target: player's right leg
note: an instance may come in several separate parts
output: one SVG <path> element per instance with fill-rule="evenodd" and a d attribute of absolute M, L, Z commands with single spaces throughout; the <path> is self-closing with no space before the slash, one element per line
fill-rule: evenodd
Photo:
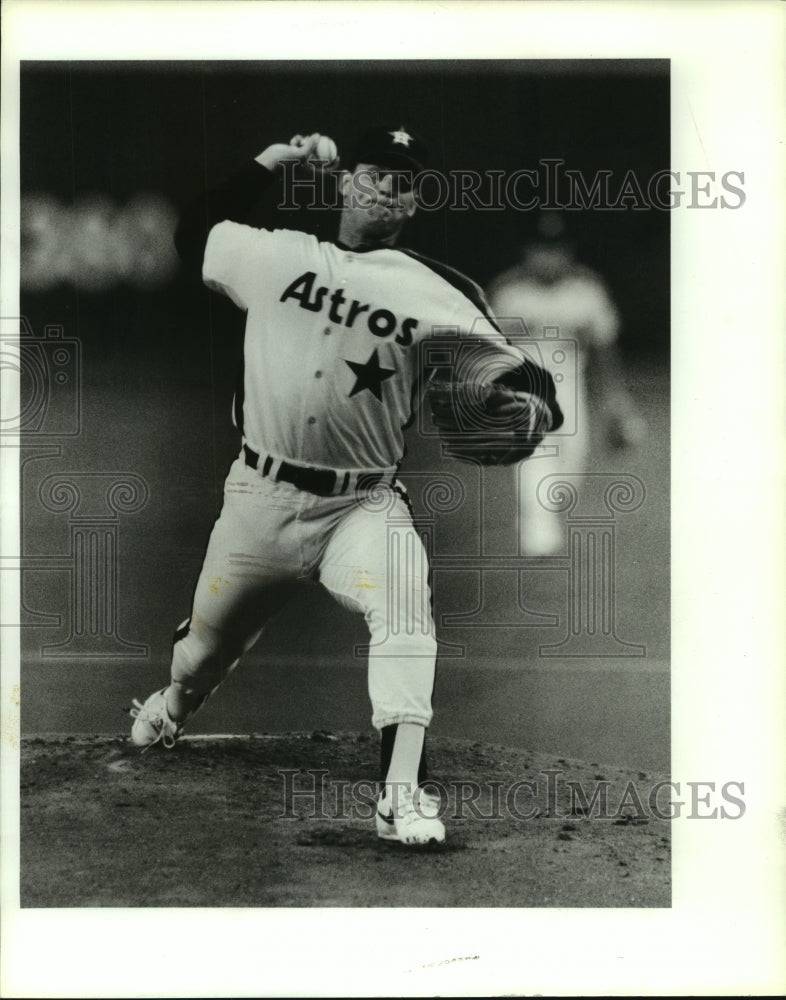
<path fill-rule="evenodd" d="M 431 699 L 434 682 L 437 647 L 431 608 L 427 556 L 405 503 L 392 491 L 380 491 L 378 496 L 349 509 L 332 534 L 321 562 L 319 580 L 343 606 L 363 614 L 370 632 L 368 651 L 368 686 L 372 709 L 372 723 L 380 732 L 384 749 L 388 743 L 377 822 L 378 837 L 414 846 L 444 842 L 446 831 L 431 802 L 427 806 L 419 788 L 425 731 L 432 717 Z"/>
<path fill-rule="evenodd" d="M 152 693 L 143 705 L 136 701 L 131 711 L 134 721 L 131 737 L 133 743 L 144 748 L 159 742 L 170 748 L 181 733 L 184 723 L 195 713 L 235 667 L 243 654 L 256 642 L 266 622 L 276 614 L 293 593 L 301 568 L 297 556 L 291 560 L 288 553 L 298 549 L 292 545 L 291 528 L 296 512 L 287 506 L 287 497 L 273 496 L 276 486 L 263 482 L 241 463 L 234 464 L 226 483 L 224 506 L 212 532 L 194 596 L 191 616 L 176 632 L 172 655 L 169 686 Z"/>

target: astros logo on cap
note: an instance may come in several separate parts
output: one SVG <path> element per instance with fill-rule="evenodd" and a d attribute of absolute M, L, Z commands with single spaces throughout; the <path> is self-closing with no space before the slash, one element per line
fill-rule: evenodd
<path fill-rule="evenodd" d="M 405 131 L 402 125 L 399 130 L 392 131 L 388 133 L 393 137 L 393 143 L 396 144 L 398 143 L 408 147 L 413 137 Z"/>

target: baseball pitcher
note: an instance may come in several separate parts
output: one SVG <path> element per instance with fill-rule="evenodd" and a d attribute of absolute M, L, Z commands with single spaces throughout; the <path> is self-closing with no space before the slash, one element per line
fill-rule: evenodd
<path fill-rule="evenodd" d="M 189 617 L 175 633 L 169 685 L 133 707 L 132 743 L 145 749 L 155 744 L 172 748 L 188 720 L 235 666 L 304 578 L 318 581 L 344 606 L 364 616 L 369 630 L 368 686 L 374 727 L 381 733 L 382 783 L 376 822 L 378 837 L 412 845 L 444 842 L 445 830 L 434 801 L 418 791 L 425 778 L 424 737 L 431 719 L 436 650 L 426 554 L 413 525 L 406 491 L 396 475 L 404 453 L 403 434 L 430 373 L 422 370 L 420 347 L 434 328 L 450 328 L 471 349 L 430 392 L 434 419 L 454 457 L 471 462 L 514 463 L 532 452 L 544 434 L 562 422 L 551 377 L 508 344 L 491 317 L 479 287 L 456 271 L 397 246 L 403 227 L 416 210 L 414 182 L 426 159 L 426 145 L 405 127 L 381 126 L 364 130 L 349 169 L 340 174 L 342 206 L 337 240 L 328 243 L 299 231 L 252 228 L 243 222 L 289 160 L 338 167 L 335 143 L 317 133 L 270 146 L 221 187 L 200 198 L 182 216 L 174 241 L 185 264 L 200 269 L 207 287 L 229 297 L 246 314 L 243 391 L 236 397 L 235 414 L 243 445 L 225 480 L 223 507 L 211 534 Z M 394 518 L 407 559 L 388 559 L 388 526 Z"/>

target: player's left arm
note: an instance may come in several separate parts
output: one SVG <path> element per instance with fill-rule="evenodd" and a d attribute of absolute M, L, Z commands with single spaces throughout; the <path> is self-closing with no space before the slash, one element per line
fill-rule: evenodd
<path fill-rule="evenodd" d="M 559 404 L 554 379 L 548 370 L 527 356 L 517 347 L 509 341 L 491 309 L 482 288 L 474 285 L 473 302 L 478 310 L 469 329 L 462 323 L 462 338 L 468 346 L 463 365 L 457 373 L 458 380 L 464 382 L 484 382 L 495 390 L 510 390 L 505 393 L 499 393 L 489 398 L 497 399 L 503 413 L 514 412 L 516 407 L 509 402 L 511 392 L 525 404 L 532 404 L 538 412 L 539 428 L 546 432 L 559 430 L 565 420 Z"/>
<path fill-rule="evenodd" d="M 453 355 L 451 363 L 436 369 L 427 365 L 426 376 L 433 410 L 437 386 L 447 384 L 453 387 L 460 400 L 467 393 L 483 396 L 503 403 L 501 415 L 510 413 L 516 407 L 507 405 L 513 394 L 518 393 L 526 406 L 531 396 L 539 415 L 538 420 L 548 430 L 557 430 L 565 420 L 558 403 L 553 378 L 545 369 L 528 358 L 508 340 L 493 314 L 482 288 L 473 280 L 448 265 L 425 257 L 411 250 L 405 250 L 405 254 L 422 263 L 450 286 L 450 292 L 446 291 L 444 307 L 440 307 L 437 331 L 449 329 L 458 332 L 459 342 L 446 345 L 448 355 Z M 492 396 L 487 395 L 492 388 L 505 391 Z M 440 394 L 444 401 L 445 394 L 443 390 Z"/>
<path fill-rule="evenodd" d="M 477 327 L 472 335 L 461 342 L 447 380 L 443 376 L 430 383 L 428 394 L 433 420 L 440 433 L 446 455 L 465 461 L 485 465 L 511 465 L 530 458 L 546 434 L 562 426 L 564 418 L 556 397 L 554 382 L 550 373 L 527 358 L 501 338 L 478 336 Z"/>
<path fill-rule="evenodd" d="M 511 465 L 530 458 L 546 433 L 562 427 L 564 418 L 558 402 L 553 378 L 547 370 L 527 357 L 503 335 L 479 289 L 469 290 L 474 313 L 468 313 L 463 303 L 457 316 L 459 339 L 446 343 L 451 361 L 446 375 L 444 369 L 430 385 L 428 394 L 433 418 L 442 438 L 445 454 L 463 461 L 485 465 Z"/>

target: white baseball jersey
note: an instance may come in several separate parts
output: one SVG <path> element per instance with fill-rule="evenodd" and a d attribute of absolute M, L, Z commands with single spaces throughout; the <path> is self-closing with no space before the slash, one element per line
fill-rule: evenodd
<path fill-rule="evenodd" d="M 403 430 L 411 419 L 421 372 L 419 344 L 437 328 L 449 327 L 488 348 L 487 373 L 494 377 L 519 365 L 524 357 L 509 345 L 484 310 L 480 290 L 457 272 L 396 249 L 352 250 L 298 231 L 258 229 L 225 220 L 211 229 L 204 256 L 203 278 L 207 286 L 228 296 L 247 313 L 244 349 L 245 368 L 242 433 L 252 449 L 299 464 L 336 469 L 395 469 L 404 453 Z"/>

